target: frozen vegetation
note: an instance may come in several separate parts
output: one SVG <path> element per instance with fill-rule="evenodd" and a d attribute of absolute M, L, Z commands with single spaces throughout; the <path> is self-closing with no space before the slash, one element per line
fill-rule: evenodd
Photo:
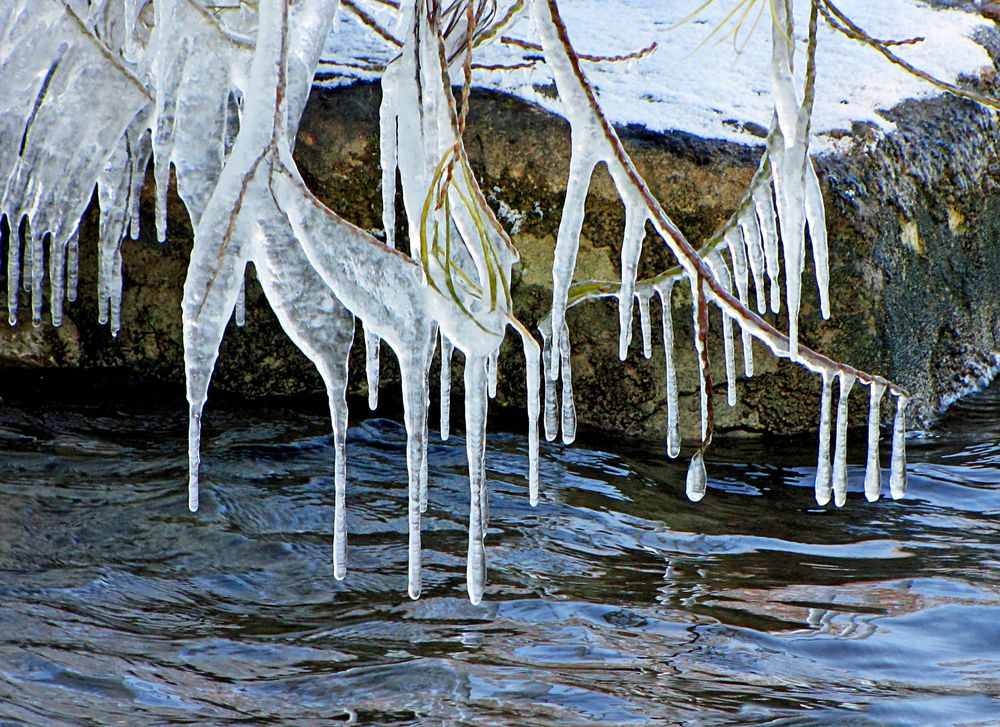
<path fill-rule="evenodd" d="M 605 2 L 566 2 L 566 23 L 555 0 L 392 3 L 324 0 L 262 0 L 258 6 L 218 0 L 25 0 L 0 6 L 0 212 L 9 226 L 7 310 L 13 326 L 26 302 L 34 326 L 42 324 L 46 296 L 52 324 L 59 325 L 65 299 L 75 298 L 79 223 L 96 185 L 100 207 L 100 318 L 116 332 L 121 324 L 121 241 L 138 235 L 138 198 L 150 158 L 156 187 L 157 237 L 169 240 L 166 200 L 171 167 L 196 236 L 184 289 L 183 322 L 189 415 L 189 506 L 199 507 L 200 431 L 210 380 L 228 320 L 242 321 L 245 268 L 252 262 L 265 295 L 288 336 L 313 362 L 326 384 L 336 447 L 334 569 L 337 579 L 347 573 L 347 364 L 357 318 L 364 328 L 370 406 L 377 404 L 381 342 L 396 355 L 402 374 L 409 481 L 409 595 L 421 591 L 421 516 L 426 508 L 430 366 L 436 346 L 441 350 L 441 437 L 448 437 L 450 362 L 456 348 L 464 357 L 465 427 L 470 499 L 467 583 L 473 603 L 484 594 L 488 505 L 485 453 L 488 401 L 496 392 L 498 349 L 509 327 L 520 338 L 526 361 L 530 499 L 538 500 L 538 417 L 547 438 L 573 442 L 576 428 L 567 308 L 594 297 L 615 297 L 620 318 L 619 355 L 626 359 L 637 307 L 645 357 L 652 352 L 651 300 L 662 302 L 667 386 L 668 455 L 680 456 L 674 346 L 695 346 L 701 382 L 701 438 L 694 445 L 686 486 L 692 501 L 706 495 L 705 449 L 713 439 L 714 379 L 706 341 L 710 324 L 723 326 L 727 405 L 737 403 L 737 347 L 743 375 L 752 376 L 755 343 L 816 373 L 822 381 L 816 499 L 845 503 L 848 395 L 855 386 L 869 387 L 870 403 L 866 496 L 877 500 L 882 488 L 878 447 L 880 412 L 885 398 L 896 408 L 889 484 L 893 498 L 905 494 L 904 415 L 908 392 L 883 378 L 833 361 L 799 342 L 797 317 L 803 295 L 817 295 L 824 317 L 829 317 L 829 266 L 824 205 L 812 157 L 817 133 L 867 118 L 885 126 L 877 108 L 930 88 L 874 55 L 878 40 L 849 39 L 837 6 L 825 0 L 715 2 L 675 29 L 699 4 L 644 2 L 622 4 L 631 21 L 613 35 L 586 32 L 607 12 Z M 470 87 L 474 82 L 517 93 L 564 114 L 572 128 L 572 158 L 552 268 L 553 306 L 535 334 L 514 316 L 509 282 L 519 254 L 479 188 L 462 143 Z M 291 157 L 295 132 L 317 69 L 327 81 L 378 73 L 383 88 L 380 122 L 384 242 L 351 224 L 312 195 Z M 750 120 L 767 136 L 764 154 L 743 200 L 723 227 L 708 240 L 689 241 L 650 191 L 620 142 L 612 122 L 630 122 L 746 141 Z M 896 0 L 872 5 L 844 1 L 846 14 L 873 33 L 927 35 L 899 52 L 949 82 L 986 61 L 985 52 L 966 37 L 975 27 L 971 16 Z M 619 282 L 612 288 L 573 280 L 591 175 L 605 165 L 625 208 Z M 674 340 L 671 293 L 679 281 L 691 289 L 694 341 Z M 677 266 L 649 280 L 636 279 L 644 246 L 663 244 L 672 252 Z M 397 250 L 397 171 L 410 249 Z M 691 75 L 691 57 L 711 58 L 712 84 Z M 761 315 L 788 311 L 788 331 L 778 331 Z M 802 285 L 806 255 L 813 257 L 815 280 Z M 553 83 L 558 99 L 537 90 Z M 713 27 L 726 42 L 707 41 Z"/>

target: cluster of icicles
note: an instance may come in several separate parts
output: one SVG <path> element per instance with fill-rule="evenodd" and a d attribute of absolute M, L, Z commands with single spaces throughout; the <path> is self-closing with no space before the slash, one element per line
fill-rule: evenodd
<path fill-rule="evenodd" d="M 52 322 L 60 324 L 63 300 L 76 294 L 79 223 L 96 186 L 100 208 L 99 314 L 115 333 L 120 325 L 123 237 L 138 238 L 138 203 L 148 159 L 154 159 L 157 238 L 166 240 L 166 200 L 171 168 L 196 234 L 182 301 L 189 418 L 189 506 L 198 509 L 201 418 L 222 337 L 231 317 L 242 325 L 245 267 L 252 262 L 264 293 L 286 333 L 315 364 L 327 387 L 335 443 L 334 574 L 340 580 L 346 574 L 346 452 L 348 358 L 357 317 L 364 325 L 370 406 L 377 406 L 380 344 L 384 340 L 400 361 L 407 438 L 409 555 L 408 592 L 415 599 L 421 591 L 420 522 L 428 503 L 427 454 L 430 362 L 440 347 L 441 437 L 449 432 L 451 362 L 455 348 L 465 355 L 465 425 L 470 487 L 467 589 L 474 604 L 484 593 L 488 507 L 485 461 L 487 402 L 496 393 L 498 352 L 508 324 L 522 337 L 527 372 L 530 500 L 537 502 L 539 389 L 544 377 L 544 428 L 547 439 L 576 437 L 566 307 L 605 293 L 574 297 L 572 281 L 590 176 L 598 164 L 606 163 L 626 209 L 619 301 L 622 359 L 629 348 L 634 299 L 638 301 L 645 356 L 651 356 L 650 299 L 661 298 L 667 371 L 668 455 L 680 454 L 670 292 L 681 276 L 690 280 L 702 387 L 702 439 L 686 479 L 688 496 L 697 501 L 706 491 L 703 451 L 711 439 L 711 385 L 707 347 L 707 301 L 722 310 L 729 405 L 736 405 L 733 321 L 741 328 L 745 374 L 753 374 L 752 338 L 823 376 L 817 501 L 846 498 L 847 397 L 858 378 L 871 387 L 866 493 L 871 500 L 879 494 L 879 404 L 886 389 L 897 396 L 891 475 L 892 495 L 904 492 L 904 392 L 884 380 L 828 360 L 797 342 L 797 325 L 806 223 L 809 227 L 823 313 L 828 314 L 825 224 L 819 186 L 808 153 L 809 103 L 798 99 L 792 64 L 789 4 L 776 0 L 773 14 L 775 115 L 767 151 L 746 199 L 727 226 L 700 250 L 693 249 L 650 193 L 606 120 L 569 43 L 554 0 L 533 0 L 499 8 L 494 0 L 440 4 L 434 0 L 404 1 L 399 11 L 400 53 L 384 72 L 380 118 L 384 243 L 345 221 L 310 194 L 290 152 L 316 66 L 337 9 L 337 0 L 261 0 L 260 6 L 213 13 L 196 0 L 41 0 L 0 8 L 0 181 L 0 212 L 9 226 L 7 303 L 11 324 L 16 322 L 20 286 L 31 293 L 32 321 L 41 324 L 46 261 Z M 553 264 L 554 296 L 551 316 L 540 324 L 544 348 L 513 315 L 508 281 L 518 254 L 485 200 L 468 164 L 462 140 L 466 107 L 457 103 L 450 87 L 470 70 L 472 48 L 524 12 L 529 11 L 572 127 L 572 160 Z M 635 280 L 648 222 L 675 255 L 680 269 L 648 282 Z M 750 309 L 749 282 L 753 278 L 759 312 L 765 312 L 765 272 L 769 280 L 771 311 L 780 307 L 780 252 L 784 263 L 790 334 L 779 333 Z M 397 172 L 407 221 L 410 255 L 395 250 Z M 840 384 L 833 464 L 830 460 L 832 380 Z"/>

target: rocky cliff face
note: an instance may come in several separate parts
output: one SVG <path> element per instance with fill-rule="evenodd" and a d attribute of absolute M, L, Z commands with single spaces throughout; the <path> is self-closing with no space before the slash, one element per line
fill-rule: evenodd
<path fill-rule="evenodd" d="M 830 223 L 832 319 L 820 320 L 810 268 L 806 270 L 801 339 L 832 357 L 891 378 L 914 392 L 914 412 L 926 423 L 973 378 L 995 363 L 1000 344 L 1000 195 L 997 191 L 1000 127 L 989 114 L 969 102 L 943 98 L 905 104 L 892 112 L 898 130 L 888 137 L 864 127 L 844 131 L 839 151 L 822 157 L 820 166 Z M 61 328 L 0 327 L 0 367 L 128 371 L 166 382 L 183 382 L 180 301 L 191 237 L 186 211 L 172 195 L 169 243 L 160 246 L 152 237 L 151 190 L 147 189 L 142 240 L 124 243 L 123 329 L 115 340 L 96 320 L 96 214 L 88 214 L 81 235 L 80 295 Z M 515 275 L 513 295 L 522 321 L 533 323 L 546 313 L 551 294 L 550 266 L 568 166 L 569 134 L 565 122 L 508 97 L 480 92 L 473 102 L 466 142 L 484 190 L 511 231 L 523 260 Z M 315 90 L 302 122 L 296 152 L 304 177 L 320 199 L 351 221 L 378 234 L 381 227 L 377 131 L 378 87 L 360 85 L 335 91 Z M 570 311 L 578 414 L 583 425 L 641 436 L 658 436 L 665 430 L 663 354 L 656 344 L 651 361 L 644 360 L 637 339 L 627 363 L 617 359 L 617 314 L 611 302 L 589 302 Z M 755 167 L 760 150 L 680 134 L 660 136 L 629 127 L 621 135 L 639 170 L 691 241 L 705 239 L 735 208 Z M 251 274 L 247 290 L 247 326 L 227 332 L 214 380 L 215 387 L 249 396 L 322 391 L 318 375 L 280 330 Z M 818 420 L 819 380 L 794 366 L 776 362 L 762 346 L 757 346 L 757 376 L 739 383 L 739 404 L 732 410 L 717 396 L 719 429 L 787 433 L 814 429 Z M 577 278 L 615 278 L 624 213 L 606 173 L 600 172 L 590 194 Z M 679 285 L 674 304 L 683 428 L 690 438 L 696 428 L 697 384 L 689 308 Z M 500 406 L 515 408 L 523 405 L 523 363 L 512 339 L 501 360 Z M 382 400 L 389 410 L 399 400 L 392 355 L 384 355 Z M 667 252 L 648 242 L 641 274 L 652 274 L 670 266 Z M 363 351 L 359 337 L 355 348 L 353 394 L 364 392 Z M 712 330 L 713 360 L 723 366 L 717 315 Z M 868 409 L 860 394 L 854 411 L 860 422 Z M 352 410 L 357 417 L 367 412 L 359 400 Z M 779 314 L 776 326 L 788 326 Z"/>

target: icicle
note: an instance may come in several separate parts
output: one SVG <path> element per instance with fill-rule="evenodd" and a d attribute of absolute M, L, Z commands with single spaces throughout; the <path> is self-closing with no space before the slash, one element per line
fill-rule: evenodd
<path fill-rule="evenodd" d="M 32 258 L 34 251 L 33 236 L 31 232 L 31 221 L 28 219 L 24 229 L 23 251 L 22 292 L 26 293 L 30 293 L 32 286 L 33 263 Z"/>
<path fill-rule="evenodd" d="M 870 403 L 868 425 L 868 447 L 865 477 L 865 493 L 867 501 L 872 502 L 879 500 L 881 486 L 880 475 L 879 441 L 880 427 L 880 403 L 886 388 L 885 384 L 877 380 L 870 385 Z"/>
<path fill-rule="evenodd" d="M 485 470 L 485 444 L 487 403 L 485 373 L 485 361 L 481 358 L 467 358 L 465 368 L 465 392 L 466 444 L 469 467 L 470 499 L 470 516 L 467 567 L 467 590 L 472 604 L 479 604 L 483 594 L 486 568 L 484 543 L 486 511 L 488 500 Z"/>
<path fill-rule="evenodd" d="M 370 332 L 365 327 L 364 338 L 366 357 L 366 374 L 368 393 L 368 408 L 373 411 L 377 409 L 378 405 L 379 384 L 380 378 L 380 340 L 378 336 Z"/>
<path fill-rule="evenodd" d="M 705 342 L 702 337 L 706 335 L 702 330 L 698 301 L 699 297 L 698 287 L 699 279 L 688 274 L 688 279 L 690 283 L 692 300 L 694 340 L 699 371 L 701 430 L 701 442 L 705 441 L 708 431 L 708 398 L 711 393 L 706 388 L 704 357 Z"/>
<path fill-rule="evenodd" d="M 421 499 L 423 459 L 426 442 L 426 411 L 427 385 L 423 363 L 409 360 L 407 356 L 400 356 L 399 361 L 403 385 L 404 413 L 407 435 L 408 503 L 408 594 L 413 599 L 419 598 L 422 588 L 421 563 Z"/>
<path fill-rule="evenodd" d="M 566 193 L 557 238 L 552 269 L 553 279 L 553 305 L 551 313 L 551 322 L 553 334 L 552 345 L 552 365 L 549 370 L 550 375 L 557 376 L 559 371 L 558 358 L 562 356 L 560 332 L 564 326 L 568 292 L 571 285 L 579 247 L 579 240 L 585 212 L 585 204 L 590 182 L 597 160 L 580 150 L 586 148 L 586 138 L 579 138 L 575 125 L 571 125 L 572 150 Z"/>
<path fill-rule="evenodd" d="M 168 161 L 157 158 L 154 163 L 155 195 L 155 224 L 158 243 L 165 243 L 167 238 L 167 199 L 170 173 Z"/>
<path fill-rule="evenodd" d="M 560 355 L 561 365 L 560 376 L 562 380 L 562 414 L 561 418 L 562 440 L 564 444 L 569 444 L 575 441 L 577 425 L 576 413 L 572 387 L 571 353 L 568 327 L 564 322 L 560 336 Z"/>
<path fill-rule="evenodd" d="M 537 342 L 527 329 L 518 322 L 513 325 L 521 337 L 526 369 L 526 393 L 528 418 L 529 484 L 529 501 L 532 506 L 537 505 L 539 484 L 539 446 L 538 423 L 540 408 L 539 394 L 541 353 Z"/>
<path fill-rule="evenodd" d="M 656 287 L 661 303 L 666 385 L 667 425 L 667 444 L 666 449 L 669 457 L 676 458 L 680 452 L 679 418 L 678 390 L 674 358 L 674 340 L 671 298 L 675 280 L 671 279 Z"/>
<path fill-rule="evenodd" d="M 752 195 L 763 248 L 764 261 L 770 285 L 770 307 L 772 312 L 776 313 L 780 312 L 780 275 L 779 246 L 776 219 L 771 184 L 765 183 L 754 190 Z"/>
<path fill-rule="evenodd" d="M 634 202 L 629 198 L 625 198 L 625 225 L 621 256 L 621 286 L 618 294 L 619 310 L 619 359 L 625 361 L 632 336 L 632 305 L 639 260 L 645 235 L 645 225 L 647 218 L 640 199 Z"/>
<path fill-rule="evenodd" d="M 66 259 L 67 279 L 66 299 L 70 302 L 76 301 L 78 282 L 79 260 L 78 250 L 79 248 L 79 234 L 76 230 L 70 238 L 67 247 Z"/>
<path fill-rule="evenodd" d="M 807 156 L 805 174 L 805 213 L 809 230 L 822 317 L 826 320 L 830 318 L 829 284 L 829 266 L 828 237 L 825 214 L 825 206 L 821 189 L 813 161 Z"/>
<path fill-rule="evenodd" d="M 441 330 L 440 335 L 440 374 L 439 378 L 440 386 L 440 436 L 442 440 L 448 440 L 450 435 L 450 411 L 451 389 L 451 368 L 454 346 Z"/>
<path fill-rule="evenodd" d="M 201 418 L 204 405 L 204 399 L 191 403 L 189 410 L 188 457 L 188 507 L 191 512 L 195 512 L 199 509 L 200 499 L 200 484 L 199 480 L 200 460 Z"/>
<path fill-rule="evenodd" d="M 36 234 L 33 229 L 29 234 L 28 241 L 32 251 L 31 289 L 32 325 L 38 329 L 42 323 L 42 312 L 44 296 L 44 234 L 40 232 Z"/>
<path fill-rule="evenodd" d="M 488 389 L 488 395 L 490 399 L 494 399 L 497 393 L 498 373 L 498 363 L 499 349 L 496 349 L 486 358 Z"/>
<path fill-rule="evenodd" d="M 121 327 L 122 289 L 122 258 L 120 247 L 116 247 L 112 261 L 112 266 L 111 283 L 109 291 L 110 297 L 109 301 L 110 307 L 110 331 L 113 337 L 117 337 Z"/>
<path fill-rule="evenodd" d="M 53 237 L 50 241 L 49 266 L 50 288 L 50 314 L 53 325 L 57 327 L 61 326 L 63 315 L 63 304 L 65 293 L 66 254 L 66 241 L 57 242 Z"/>
<path fill-rule="evenodd" d="M 649 304 L 651 296 L 651 292 L 646 289 L 636 294 L 640 316 L 640 322 L 642 338 L 643 352 L 644 359 L 650 359 L 652 355 L 652 331 Z"/>
<path fill-rule="evenodd" d="M 767 311 L 765 280 L 764 276 L 765 268 L 764 252 L 757 212 L 753 210 L 748 210 L 740 214 L 739 223 L 751 274 L 754 280 L 755 294 L 758 312 L 762 314 Z M 754 190 L 754 202 L 759 191 Z M 767 193 L 770 194 L 769 187 Z"/>
<path fill-rule="evenodd" d="M 693 502 L 699 502 L 705 495 L 707 487 L 707 475 L 702 452 L 700 448 L 691 459 L 687 473 L 686 480 L 686 494 L 689 500 Z"/>
<path fill-rule="evenodd" d="M 795 363 L 798 359 L 798 320 L 801 298 L 801 276 L 803 271 L 805 226 L 803 191 L 803 169 L 805 149 L 803 145 L 781 148 L 782 138 L 778 133 L 772 140 L 769 153 L 772 163 L 773 179 L 778 206 L 782 248 L 785 266 L 786 298 L 788 319 L 789 359 Z"/>
<path fill-rule="evenodd" d="M 727 382 L 727 402 L 730 407 L 734 407 L 737 403 L 734 340 L 732 325 L 732 319 L 723 311 L 721 311 L 722 321 L 725 363 Z M 714 250 L 709 256 L 707 261 L 716 278 L 727 292 L 732 292 L 732 278 L 728 269 L 718 250 Z"/>
<path fill-rule="evenodd" d="M 544 433 L 547 441 L 554 441 L 558 433 L 559 421 L 558 398 L 556 388 L 556 383 L 558 376 L 558 371 L 552 372 L 555 367 L 551 356 L 552 340 L 550 325 L 550 319 L 546 325 L 540 325 L 539 329 L 543 338 L 542 358 L 543 368 L 544 396 Z"/>
<path fill-rule="evenodd" d="M 832 390 L 830 373 L 823 371 L 822 378 L 821 417 L 819 428 L 819 450 L 815 486 L 815 494 L 817 503 L 822 506 L 828 504 L 831 498 L 832 490 L 830 450 Z"/>
<path fill-rule="evenodd" d="M 245 271 L 244 274 L 236 301 L 236 305 L 234 313 L 234 320 L 237 327 L 242 327 L 245 325 L 246 305 L 246 292 Z"/>
<path fill-rule="evenodd" d="M 9 325 L 14 326 L 18 321 L 18 305 L 20 281 L 21 236 L 19 220 L 8 217 L 10 228 L 8 247 L 7 280 L 7 300 Z"/>
<path fill-rule="evenodd" d="M 731 258 L 738 297 L 742 304 L 749 307 L 748 297 L 749 287 L 749 274 L 745 244 L 741 238 L 741 233 L 734 228 L 730 228 L 725 235 L 725 239 Z M 748 329 L 740 327 L 742 345 L 745 377 L 752 377 L 754 373 L 752 337 Z"/>
<path fill-rule="evenodd" d="M 893 499 L 899 499 L 905 496 L 906 486 L 906 474 L 905 409 L 908 401 L 907 397 L 900 395 L 897 399 L 897 406 L 894 421 L 891 462 L 890 491 Z"/>
<path fill-rule="evenodd" d="M 854 374 L 839 372 L 839 395 L 837 411 L 836 431 L 832 478 L 836 506 L 841 507 L 845 504 L 848 480 L 847 475 L 847 442 L 848 420 L 848 398 L 856 379 Z"/>

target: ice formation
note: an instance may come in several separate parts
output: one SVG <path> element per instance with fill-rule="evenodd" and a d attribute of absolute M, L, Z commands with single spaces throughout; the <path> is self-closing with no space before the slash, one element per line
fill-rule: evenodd
<path fill-rule="evenodd" d="M 728 405 L 739 404 L 734 324 L 739 328 L 744 376 L 754 375 L 753 340 L 821 375 L 822 389 L 816 500 L 845 504 L 848 395 L 857 380 L 870 387 L 869 446 L 864 491 L 873 500 L 880 492 L 878 445 L 880 402 L 886 391 L 897 398 L 890 480 L 893 498 L 905 492 L 905 392 L 890 382 L 830 360 L 799 342 L 797 325 L 806 233 L 810 238 L 822 313 L 829 316 L 826 222 L 819 182 L 809 151 L 817 14 L 813 10 L 805 72 L 795 75 L 791 0 L 774 0 L 771 18 L 773 120 L 764 155 L 742 202 L 719 232 L 695 248 L 658 203 L 625 151 L 580 66 L 554 0 L 470 1 L 407 0 L 381 8 L 397 25 L 387 30 L 354 2 L 349 7 L 396 50 L 383 72 L 380 124 L 384 242 L 349 223 L 311 194 L 291 157 L 295 132 L 338 7 L 337 0 L 267 0 L 230 7 L 196 0 L 44 0 L 4 4 L 0 11 L 0 213 L 8 228 L 7 305 L 10 324 L 17 323 L 22 290 L 30 294 L 31 320 L 41 325 L 47 276 L 51 322 L 60 325 L 64 301 L 75 299 L 78 275 L 78 225 L 96 187 L 100 207 L 98 317 L 115 332 L 121 327 L 122 240 L 139 238 L 138 201 L 150 157 L 156 189 L 156 234 L 168 239 L 167 192 L 172 174 L 196 235 L 184 288 L 183 323 L 189 418 L 189 507 L 199 508 L 202 417 L 214 366 L 228 321 L 245 324 L 245 269 L 252 263 L 265 296 L 286 333 L 316 366 L 326 386 L 335 445 L 334 576 L 347 575 L 348 487 L 346 443 L 348 360 L 357 320 L 363 325 L 369 406 L 377 407 L 382 342 L 400 361 L 407 440 L 409 593 L 415 599 L 421 592 L 421 519 L 429 500 L 427 456 L 431 360 L 440 349 L 440 435 L 450 436 L 451 365 L 455 348 L 464 355 L 464 410 L 470 498 L 467 587 L 471 602 L 479 603 L 485 589 L 489 497 L 485 461 L 488 401 L 496 395 L 500 346 L 509 325 L 520 336 L 526 364 L 530 502 L 538 501 L 538 417 L 543 416 L 545 438 L 571 443 L 577 435 L 567 308 L 597 296 L 617 299 L 620 357 L 627 357 L 638 306 L 643 356 L 653 355 L 652 296 L 659 296 L 665 361 L 668 456 L 681 454 L 672 293 L 681 278 L 690 286 L 700 385 L 701 433 L 685 479 L 688 498 L 699 501 L 707 492 L 705 452 L 713 433 L 713 373 L 707 345 L 712 307 L 720 314 Z M 518 254 L 476 182 L 462 143 L 475 53 L 521 16 L 530 18 L 542 52 L 571 126 L 572 152 L 565 200 L 554 252 L 552 313 L 538 324 L 543 346 L 514 315 L 509 282 Z M 625 209 L 620 281 L 573 283 L 590 177 L 600 164 L 606 165 Z M 675 257 L 678 266 L 648 281 L 636 278 L 649 225 Z M 397 177 L 404 208 L 409 251 L 397 250 Z M 782 286 L 789 323 L 787 336 L 757 315 L 780 310 Z M 830 462 L 832 379 L 839 381 L 834 451 Z"/>

